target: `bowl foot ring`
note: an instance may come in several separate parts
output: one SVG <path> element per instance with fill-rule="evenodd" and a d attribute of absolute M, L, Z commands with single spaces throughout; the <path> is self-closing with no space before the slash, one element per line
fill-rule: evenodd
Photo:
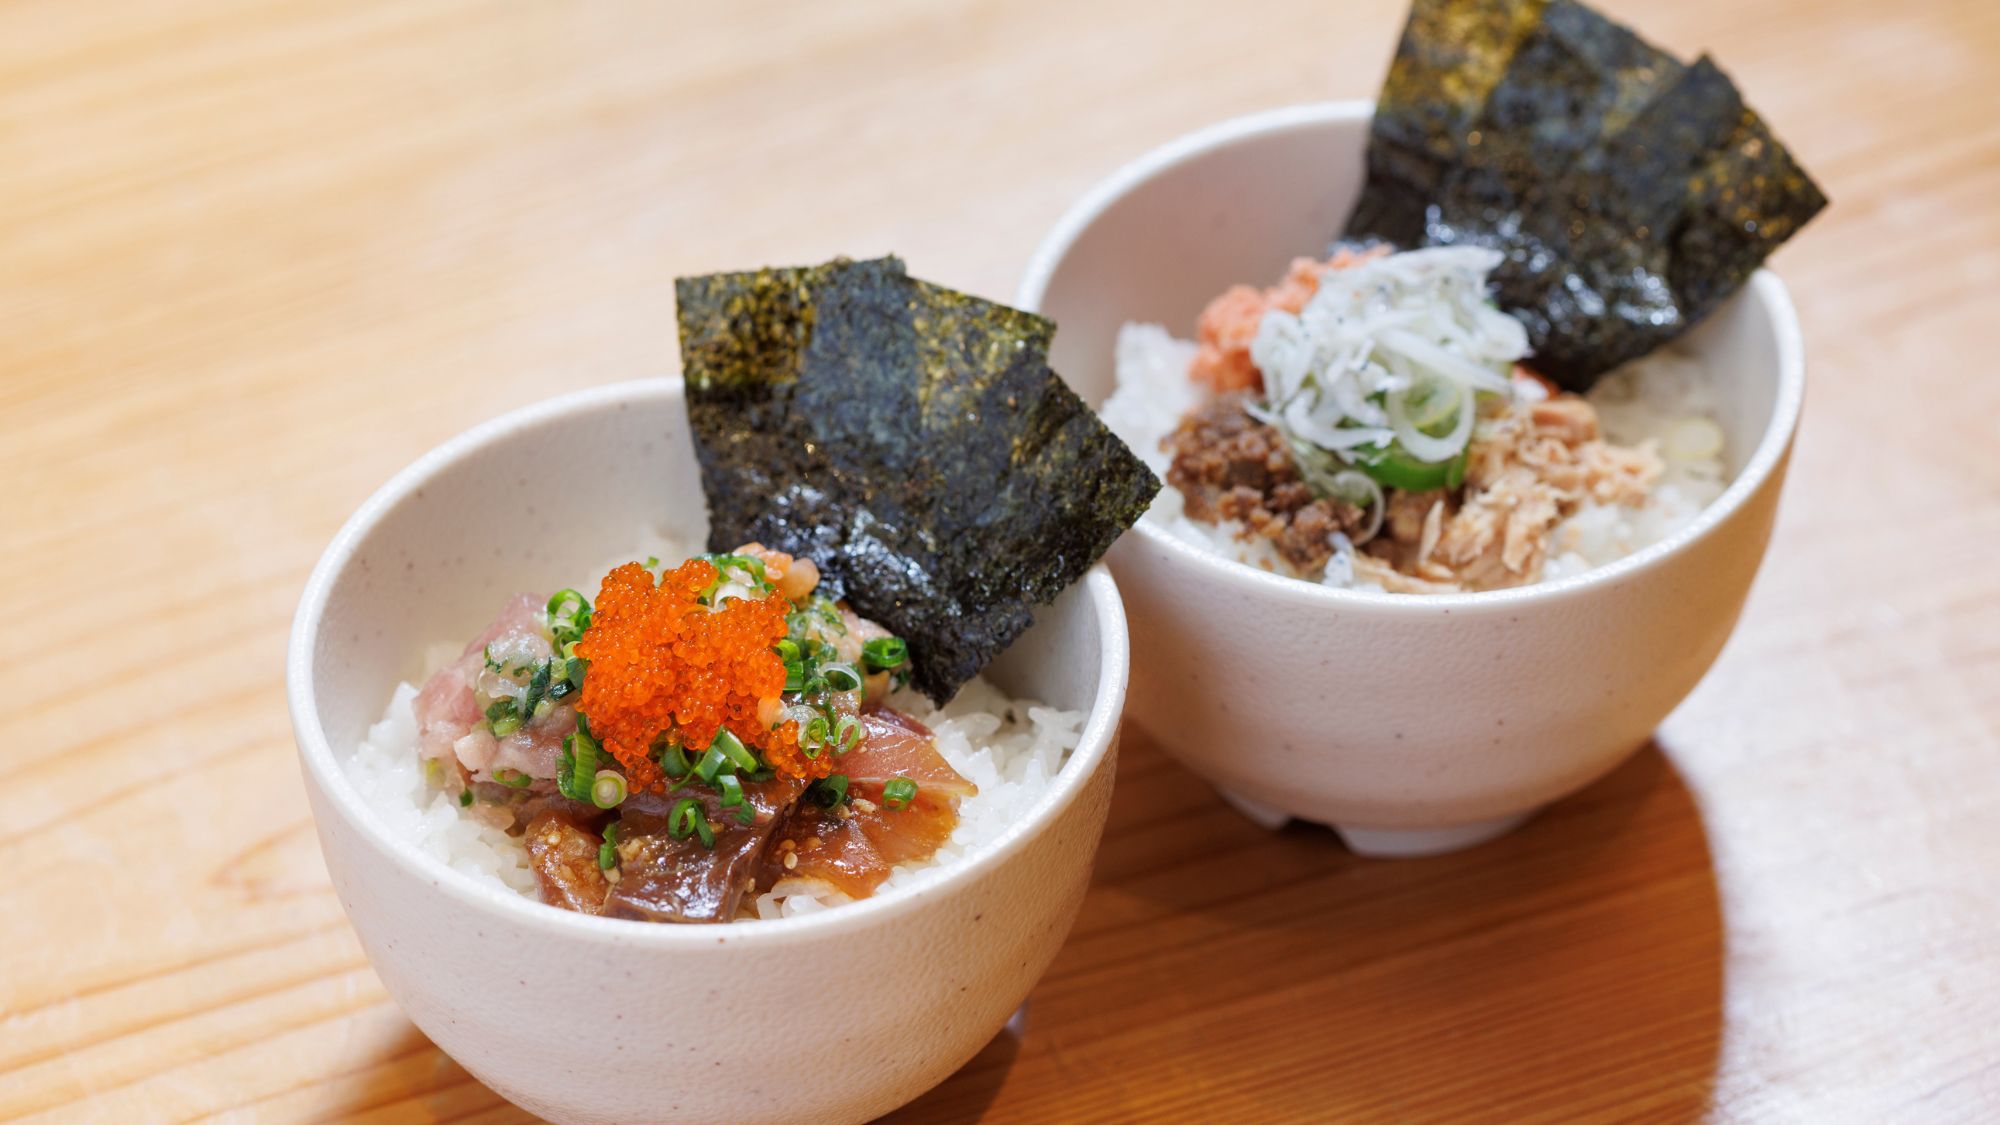
<path fill-rule="evenodd" d="M 1530 818 L 1537 809 L 1464 824 L 1432 829 L 1380 829 L 1351 826 L 1331 825 L 1349 849 L 1358 855 L 1371 858 L 1412 858 L 1445 854 L 1477 846 L 1509 833 Z"/>
<path fill-rule="evenodd" d="M 1449 827 L 1417 829 L 1385 829 L 1335 824 L 1330 825 L 1350 850 L 1358 855 L 1371 858 L 1411 858 L 1444 854 L 1469 848 L 1491 841 L 1514 830 L 1540 810 L 1531 810 Z M 1217 794 L 1240 814 L 1266 830 L 1276 831 L 1295 819 L 1291 813 L 1231 790 L 1218 788 Z"/>

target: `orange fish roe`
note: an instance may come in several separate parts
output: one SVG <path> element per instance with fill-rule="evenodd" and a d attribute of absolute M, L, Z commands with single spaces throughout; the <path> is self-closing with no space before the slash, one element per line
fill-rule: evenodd
<path fill-rule="evenodd" d="M 591 733 L 625 768 L 631 789 L 658 792 L 665 788 L 665 777 L 649 753 L 657 737 L 671 729 L 689 751 L 705 750 L 725 725 L 748 746 L 761 750 L 773 768 L 799 777 L 796 722 L 769 729 L 757 720 L 760 701 L 780 697 L 787 679 L 784 664 L 772 647 L 787 634 L 788 601 L 776 591 L 761 599 L 734 599 L 713 611 L 698 600 L 717 578 L 716 568 L 707 560 L 691 559 L 664 575 L 656 586 L 647 570 L 635 562 L 617 568 L 604 578 L 591 625 L 574 650 L 590 662 L 577 708 L 588 718 Z"/>
<path fill-rule="evenodd" d="M 1265 312 L 1274 308 L 1298 314 L 1317 292 L 1321 276 L 1326 270 L 1347 268 L 1386 254 L 1389 248 L 1377 245 L 1358 251 L 1341 246 L 1324 262 L 1309 258 L 1295 258 L 1284 278 L 1275 286 L 1262 290 L 1239 283 L 1212 300 L 1201 313 L 1197 326 L 1197 354 L 1190 366 L 1190 378 L 1219 392 L 1262 389 L 1262 378 L 1249 353 Z"/>

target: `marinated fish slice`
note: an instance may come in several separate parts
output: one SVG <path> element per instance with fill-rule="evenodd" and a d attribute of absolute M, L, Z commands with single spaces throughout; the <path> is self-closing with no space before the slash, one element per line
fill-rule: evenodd
<path fill-rule="evenodd" d="M 878 786 L 899 776 L 917 783 L 920 793 L 936 793 L 954 798 L 974 795 L 978 788 L 957 772 L 936 749 L 933 733 L 918 721 L 887 706 L 862 712 L 865 737 L 860 745 L 839 759 L 839 769 L 855 784 L 869 783 Z"/>
<path fill-rule="evenodd" d="M 601 837 L 558 808 L 546 808 L 529 821 L 523 839 L 544 903 L 580 913 L 597 914 L 602 910 L 610 885 L 599 863 Z"/>
<path fill-rule="evenodd" d="M 857 899 L 869 896 L 890 874 L 892 863 L 881 854 L 856 820 L 808 803 L 803 804 L 786 820 L 765 859 L 759 884 L 774 890 L 800 890 L 804 887 L 782 885 L 791 881 L 815 884 Z"/>
<path fill-rule="evenodd" d="M 603 905 L 605 915 L 652 921 L 694 923 L 727 922 L 735 918 L 742 894 L 751 886 L 772 836 L 805 789 L 804 781 L 783 776 L 742 786 L 754 820 L 748 825 L 738 824 L 735 810 L 721 807 L 719 794 L 707 789 L 632 795 L 623 806 L 618 839 L 619 877 Z M 671 832 L 670 817 L 673 807 L 685 796 L 700 801 L 713 833 L 712 847 L 695 834 L 678 837 Z"/>
<path fill-rule="evenodd" d="M 813 881 L 857 899 L 873 892 L 898 863 L 928 857 L 949 838 L 958 821 L 957 801 L 978 791 L 937 752 L 933 734 L 922 723 L 889 707 L 880 707 L 862 713 L 866 739 L 840 759 L 840 769 L 848 778 L 847 801 L 833 809 L 803 801 L 785 822 L 766 857 L 758 885 L 783 891 L 785 881 Z M 917 785 L 917 795 L 904 808 L 890 808 L 883 791 L 888 781 L 903 777 Z"/>
<path fill-rule="evenodd" d="M 958 823 L 955 799 L 942 792 L 920 788 L 918 796 L 905 808 L 891 810 L 884 800 L 879 785 L 869 784 L 852 802 L 850 822 L 858 828 L 884 862 L 890 866 L 928 857 L 949 840 Z"/>

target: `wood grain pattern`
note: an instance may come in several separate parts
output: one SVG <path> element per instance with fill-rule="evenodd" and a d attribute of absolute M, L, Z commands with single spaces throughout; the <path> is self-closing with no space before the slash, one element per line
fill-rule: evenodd
<path fill-rule="evenodd" d="M 0 725 L 0 1119 L 510 1121 L 521 1116 L 433 1049 L 386 1000 L 328 889 L 298 784 L 280 683 L 284 631 L 307 569 L 339 522 L 390 473 L 439 440 L 497 412 L 565 389 L 673 369 L 671 279 L 682 272 L 897 250 L 922 274 L 1004 299 L 1037 238 L 1081 189 L 1119 163 L 1180 132 L 1242 111 L 1375 89 L 1403 0 L 1256 0 L 1243 4 L 921 2 L 697 5 L 475 3 L 470 0 L 192 0 L 95 4 L 11 0 L 0 11 L 0 465 L 9 488 L 0 546 L 0 618 L 12 622 L 15 697 Z M 1361 863 L 1321 830 L 1256 831 L 1134 735 L 1091 897 L 1024 1021 L 902 1120 L 1496 1119 L 1993 1120 L 2000 1112 L 2000 565 L 2000 381 L 1989 374 L 2000 230 L 2000 10 L 1987 0 L 1611 0 L 1606 6 L 1680 52 L 1711 47 L 1827 187 L 1835 206 L 1778 259 L 1806 322 L 1811 397 L 1777 538 L 1736 640 L 1651 751 L 1504 841 L 1454 858 Z"/>

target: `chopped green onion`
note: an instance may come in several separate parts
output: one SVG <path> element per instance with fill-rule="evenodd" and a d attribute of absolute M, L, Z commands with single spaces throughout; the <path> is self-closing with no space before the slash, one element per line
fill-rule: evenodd
<path fill-rule="evenodd" d="M 721 794 L 721 807 L 730 808 L 744 805 L 746 798 L 740 779 L 734 775 L 724 774 L 716 778 L 716 786 Z"/>
<path fill-rule="evenodd" d="M 460 807 L 468 807 L 474 802 L 474 794 L 469 786 L 460 792 L 458 800 Z"/>
<path fill-rule="evenodd" d="M 872 638 L 863 644 L 862 661 L 869 671 L 891 671 L 903 665 L 907 660 L 907 646 L 902 638 L 894 636 Z"/>
<path fill-rule="evenodd" d="M 711 744 L 712 749 L 720 750 L 739 770 L 748 771 L 758 768 L 759 763 L 753 753 L 745 746 L 741 740 L 726 728 L 720 728 Z"/>
<path fill-rule="evenodd" d="M 493 700 L 485 710 L 484 717 L 492 724 L 515 715 L 515 702 L 512 698 L 502 697 Z"/>
<path fill-rule="evenodd" d="M 700 600 L 708 604 L 719 589 L 739 575 L 751 579 L 743 584 L 752 587 L 759 595 L 768 594 L 772 589 L 764 562 L 757 557 L 737 554 L 707 554 L 698 557 L 707 560 L 715 566 L 717 572 L 716 579 L 700 594 Z"/>
<path fill-rule="evenodd" d="M 814 594 L 808 604 L 808 612 L 816 616 L 824 627 L 831 630 L 837 635 L 845 635 L 846 627 L 838 606 L 832 599 L 824 595 Z"/>
<path fill-rule="evenodd" d="M 579 716 L 578 730 L 565 737 L 557 778 L 558 788 L 564 797 L 581 802 L 594 802 L 593 793 L 602 748 L 590 734 Z"/>
<path fill-rule="evenodd" d="M 423 771 L 426 785 L 430 787 L 442 787 L 444 779 L 444 772 L 442 760 L 434 758 L 424 760 Z"/>
<path fill-rule="evenodd" d="M 812 790 L 812 796 L 820 804 L 825 807 L 837 806 L 847 799 L 849 784 L 847 774 L 832 774 L 816 783 Z"/>
<path fill-rule="evenodd" d="M 793 664 L 800 660 L 802 654 L 799 645 L 790 639 L 781 639 L 774 645 L 774 650 L 786 664 Z"/>
<path fill-rule="evenodd" d="M 693 773 L 703 782 L 712 784 L 728 760 L 719 748 L 712 745 L 701 757 L 694 767 Z"/>
<path fill-rule="evenodd" d="M 663 771 L 672 779 L 678 780 L 687 776 L 692 767 L 685 748 L 676 741 L 668 741 L 657 747 L 657 754 Z"/>
<path fill-rule="evenodd" d="M 660 567 L 661 561 L 658 556 L 648 556 L 644 564 L 647 569 L 654 569 Z"/>
<path fill-rule="evenodd" d="M 830 724 L 824 715 L 815 715 L 800 733 L 799 745 L 808 759 L 816 759 L 825 747 L 830 735 Z"/>
<path fill-rule="evenodd" d="M 615 821 L 606 827 L 603 833 L 603 841 L 598 852 L 598 864 L 601 870 L 609 870 L 617 864 L 616 844 L 619 832 L 619 822 Z"/>
<path fill-rule="evenodd" d="M 517 705 L 517 713 L 524 715 L 533 715 L 548 692 L 551 678 L 551 664 L 545 660 L 535 665 L 525 691 Z"/>
<path fill-rule="evenodd" d="M 834 662 L 823 665 L 820 670 L 830 688 L 838 693 L 856 690 L 862 686 L 862 677 L 851 664 L 843 662 Z"/>
<path fill-rule="evenodd" d="M 491 730 L 495 738 L 504 738 L 518 731 L 523 724 L 520 718 L 511 715 L 503 719 L 493 722 Z"/>
<path fill-rule="evenodd" d="M 898 777 L 886 782 L 883 792 L 884 802 L 891 810 L 901 810 L 907 808 L 919 793 L 917 783 L 906 777 Z"/>
<path fill-rule="evenodd" d="M 580 592 L 572 588 L 566 588 L 559 591 L 550 598 L 545 607 L 545 614 L 552 619 L 573 618 L 576 613 L 586 610 L 590 603 Z"/>
<path fill-rule="evenodd" d="M 699 801 L 693 798 L 683 798 L 673 806 L 669 816 L 669 833 L 673 838 L 684 839 L 691 835 L 697 835 L 705 846 L 713 848 L 714 840 L 713 831 L 708 824 L 705 812 Z"/>
<path fill-rule="evenodd" d="M 501 770 L 494 773 L 494 780 L 503 785 L 517 789 L 526 788 L 532 784 L 533 780 L 529 775 L 516 770 Z"/>
<path fill-rule="evenodd" d="M 862 741 L 863 731 L 862 724 L 856 716 L 843 714 L 835 725 L 833 735 L 833 749 L 837 755 L 843 755 L 858 745 Z"/>
<path fill-rule="evenodd" d="M 612 809 L 623 803 L 629 794 L 627 779 L 621 773 L 607 769 L 597 771 L 591 787 L 591 802 L 601 809 Z"/>

